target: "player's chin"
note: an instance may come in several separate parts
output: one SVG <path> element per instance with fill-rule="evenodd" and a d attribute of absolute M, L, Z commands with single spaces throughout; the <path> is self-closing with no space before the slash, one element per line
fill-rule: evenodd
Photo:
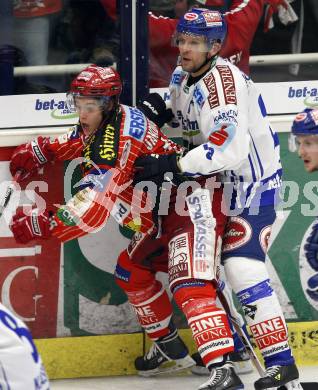
<path fill-rule="evenodd" d="M 181 65 L 183 70 L 188 72 L 192 72 L 193 70 L 193 65 L 191 61 L 189 60 L 182 59 L 181 61 Z"/>
<path fill-rule="evenodd" d="M 316 166 L 310 163 L 304 163 L 304 167 L 307 172 L 310 173 L 318 170 L 318 166 Z"/>

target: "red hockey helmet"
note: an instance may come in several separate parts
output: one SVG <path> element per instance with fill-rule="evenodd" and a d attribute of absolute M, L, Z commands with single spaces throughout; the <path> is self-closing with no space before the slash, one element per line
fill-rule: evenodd
<path fill-rule="evenodd" d="M 122 83 L 119 74 L 112 67 L 100 67 L 94 64 L 89 66 L 80 72 L 71 83 L 70 90 L 67 96 L 67 102 L 68 106 L 71 111 L 77 111 L 76 101 L 74 100 L 81 98 L 94 98 L 103 112 L 105 116 L 111 113 L 116 107 L 119 100 L 119 96 L 122 90 Z M 111 100 L 115 101 L 115 105 L 110 105 Z"/>
<path fill-rule="evenodd" d="M 120 77 L 117 71 L 110 67 L 100 67 L 93 64 L 81 71 L 71 83 L 70 93 L 80 96 L 102 97 L 103 96 L 119 96 L 122 90 L 122 85 Z"/>

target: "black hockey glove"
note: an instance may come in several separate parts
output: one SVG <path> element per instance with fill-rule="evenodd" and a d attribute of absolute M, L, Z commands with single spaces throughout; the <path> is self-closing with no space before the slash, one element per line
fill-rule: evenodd
<path fill-rule="evenodd" d="M 166 105 L 164 101 L 161 96 L 157 93 L 150 93 L 147 97 L 143 102 L 137 105 L 137 106 L 143 113 L 146 117 L 156 124 L 160 128 L 166 123 L 171 121 L 173 117 L 172 109 L 167 109 Z"/>
<path fill-rule="evenodd" d="M 153 181 L 157 186 L 161 187 L 162 182 L 165 181 L 166 173 L 171 171 L 173 174 L 173 183 L 178 184 L 184 180 L 178 162 L 179 155 L 172 153 L 174 154 L 164 155 L 153 154 L 148 156 L 140 157 L 136 160 L 135 165 L 136 170 L 134 178 L 134 184 L 136 184 L 145 181 Z"/>

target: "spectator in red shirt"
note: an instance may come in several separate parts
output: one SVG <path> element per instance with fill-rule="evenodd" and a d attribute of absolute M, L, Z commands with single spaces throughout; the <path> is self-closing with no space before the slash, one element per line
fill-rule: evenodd
<path fill-rule="evenodd" d="M 228 59 L 246 73 L 249 74 L 249 49 L 259 22 L 263 12 L 263 7 L 266 0 L 232 0 L 225 17 L 228 28 L 228 33 L 226 41 L 221 51 L 220 55 Z M 172 39 L 178 20 L 160 16 L 156 16 L 150 12 L 149 13 L 150 59 L 150 87 L 166 87 L 169 85 L 170 77 L 176 65 L 178 53 L 177 48 L 172 46 Z M 227 10 L 227 3 L 225 0 L 176 0 L 175 5 L 175 12 L 178 18 L 193 6 L 210 7 L 216 7 Z M 109 15 L 115 19 L 116 17 L 116 0 L 100 0 Z"/>

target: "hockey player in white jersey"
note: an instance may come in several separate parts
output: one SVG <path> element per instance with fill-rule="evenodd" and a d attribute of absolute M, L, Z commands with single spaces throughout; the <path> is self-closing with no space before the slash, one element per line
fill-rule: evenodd
<path fill-rule="evenodd" d="M 218 56 L 223 41 L 226 35 L 226 26 L 221 13 L 204 9 L 193 9 L 181 18 L 177 27 L 176 40 L 179 49 L 181 66 L 177 67 L 172 76 L 170 86 L 171 106 L 174 117 L 174 126 L 181 129 L 188 153 L 180 158 L 176 155 L 170 159 L 169 167 L 161 161 L 161 156 L 141 158 L 138 162 L 137 181 L 153 179 L 157 184 L 165 176 L 165 171 L 173 172 L 175 179 L 180 176 L 197 177 L 219 173 L 224 184 L 225 200 L 229 199 L 229 220 L 224 238 L 222 259 L 227 277 L 243 308 L 247 322 L 258 347 L 264 358 L 266 369 L 265 376 L 257 380 L 254 385 L 256 390 L 275 388 L 284 385 L 289 389 L 299 389 L 298 372 L 288 341 L 287 326 L 277 297 L 271 286 L 265 263 L 266 251 L 272 225 L 276 217 L 275 206 L 279 200 L 278 190 L 281 184 L 282 171 L 279 152 L 279 141 L 276 133 L 270 126 L 266 116 L 266 110 L 261 96 L 251 80 L 236 67 Z M 208 381 L 201 386 L 199 390 L 235 390 L 243 388 L 241 384 L 232 379 L 232 369 L 230 364 L 225 361 L 216 367 L 210 367 L 211 375 Z"/>
<path fill-rule="evenodd" d="M 40 356 L 35 345 L 30 332 L 23 322 L 18 318 L 4 306 L 0 302 L 0 390 L 49 390 L 50 388 L 48 379 Z"/>

